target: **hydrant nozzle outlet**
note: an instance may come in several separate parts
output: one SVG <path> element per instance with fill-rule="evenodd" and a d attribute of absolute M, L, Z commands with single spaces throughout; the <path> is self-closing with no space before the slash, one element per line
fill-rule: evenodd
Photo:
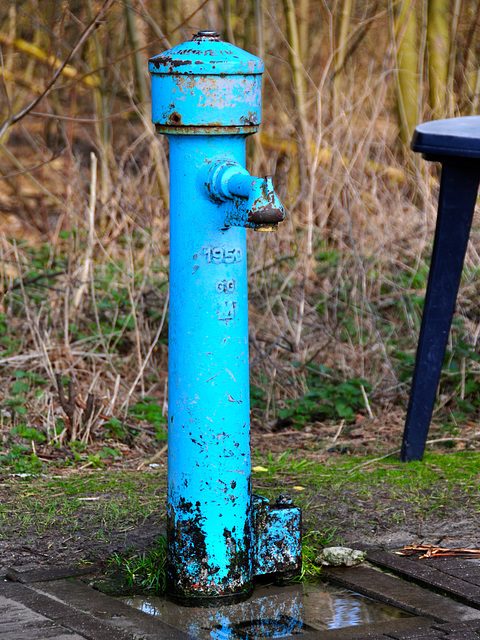
<path fill-rule="evenodd" d="M 205 185 L 208 195 L 215 201 L 222 202 L 225 215 L 225 227 L 234 226 L 241 226 L 260 230 L 266 228 L 274 228 L 285 218 L 285 210 L 274 189 L 271 175 L 262 179 L 251 176 L 245 168 L 238 164 L 231 162 L 225 162 L 212 167 Z"/>

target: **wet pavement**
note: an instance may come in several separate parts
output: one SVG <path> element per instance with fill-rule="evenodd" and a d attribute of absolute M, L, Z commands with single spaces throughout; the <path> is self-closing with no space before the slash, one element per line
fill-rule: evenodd
<path fill-rule="evenodd" d="M 268 585 L 257 588 L 252 597 L 242 603 L 212 608 L 182 607 L 161 597 L 149 596 L 124 597 L 121 601 L 136 607 L 188 632 L 201 640 L 242 640 L 246 638 L 281 637 L 292 635 L 303 635 L 308 631 L 319 631 L 389 621 L 397 623 L 400 618 L 409 618 L 413 615 L 402 611 L 396 608 L 323 581 L 314 583 L 293 583 L 283 586 Z"/>
<path fill-rule="evenodd" d="M 460 640 L 480 639 L 480 559 L 450 558 L 424 559 L 399 556 L 390 551 L 369 549 L 366 563 L 354 568 L 330 568 L 325 570 L 325 577 L 329 583 L 355 592 L 406 612 L 411 617 L 396 616 L 383 618 L 371 614 L 368 622 L 340 628 L 318 628 L 318 622 L 291 624 L 281 636 L 271 611 L 266 620 L 259 620 L 258 604 L 243 604 L 235 624 L 224 628 L 217 624 L 215 638 L 254 640 L 263 638 L 356 640 L 364 639 L 375 640 L 427 640 L 431 639 Z M 5 640 L 182 640 L 189 638 L 210 637 L 203 624 L 203 634 L 181 630 L 174 611 L 169 607 L 167 616 L 154 615 L 92 589 L 85 581 L 86 570 L 64 568 L 32 569 L 13 568 L 0 577 L 0 639 Z M 277 605 L 275 610 L 278 620 L 293 619 L 294 590 L 298 594 L 298 585 L 284 588 L 274 588 Z M 235 636 L 229 631 L 234 625 L 237 631 Z M 189 616 L 194 620 L 195 614 L 190 611 Z"/>

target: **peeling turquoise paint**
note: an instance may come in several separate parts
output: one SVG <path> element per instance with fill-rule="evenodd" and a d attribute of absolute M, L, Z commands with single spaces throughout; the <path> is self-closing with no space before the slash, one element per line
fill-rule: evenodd
<path fill-rule="evenodd" d="M 286 213 L 274 191 L 270 176 L 263 179 L 250 176 L 245 168 L 245 139 L 260 127 L 262 60 L 218 39 L 212 32 L 200 32 L 195 38 L 151 59 L 149 65 L 152 76 L 152 115 L 158 132 L 168 135 L 170 151 L 170 275 L 168 469 L 167 540 L 167 591 L 170 597 L 184 604 L 205 605 L 243 600 L 252 593 L 254 576 L 271 570 L 274 565 L 255 558 L 258 546 L 281 548 L 281 529 L 287 524 L 284 553 L 275 551 L 276 565 L 282 574 L 299 568 L 300 521 L 299 510 L 292 506 L 265 506 L 259 519 L 251 492 L 246 228 L 276 227 Z M 297 514 L 289 520 L 286 513 Z"/>

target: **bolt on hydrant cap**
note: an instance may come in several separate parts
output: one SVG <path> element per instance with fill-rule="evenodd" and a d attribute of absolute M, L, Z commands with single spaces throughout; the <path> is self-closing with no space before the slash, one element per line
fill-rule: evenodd
<path fill-rule="evenodd" d="M 196 34 L 193 36 L 192 40 L 199 40 L 216 41 L 220 41 L 220 35 L 215 31 L 210 31 L 204 30 L 206 31 L 200 31 Z"/>
<path fill-rule="evenodd" d="M 278 498 L 277 499 L 275 506 L 278 507 L 288 507 L 293 506 L 293 501 L 291 497 L 289 495 L 285 494 L 280 494 Z"/>

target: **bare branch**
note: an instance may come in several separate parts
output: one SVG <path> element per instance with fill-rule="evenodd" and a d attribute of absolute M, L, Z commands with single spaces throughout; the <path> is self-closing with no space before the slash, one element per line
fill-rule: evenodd
<path fill-rule="evenodd" d="M 162 41 L 168 42 L 168 37 L 184 27 L 210 0 L 203 0 L 195 10 L 165 36 L 158 37 L 146 44 L 134 50 L 129 51 L 123 55 L 111 61 L 84 74 L 79 76 L 72 80 L 64 84 L 54 88 L 55 91 L 61 90 L 69 87 L 81 81 L 85 78 L 115 65 L 119 62 L 151 47 L 152 45 Z"/>
<path fill-rule="evenodd" d="M 57 69 L 44 91 L 38 96 L 28 105 L 18 113 L 13 115 L 6 119 L 0 129 L 0 141 L 10 126 L 23 118 L 31 111 L 49 94 L 57 80 L 68 63 L 76 54 L 81 48 L 106 15 L 116 0 L 106 0 L 103 7 L 89 25 L 85 29 L 74 47 Z"/>
<path fill-rule="evenodd" d="M 46 113 L 33 111 L 28 114 L 31 116 L 47 119 L 53 119 L 61 121 L 73 122 L 80 124 L 95 124 L 114 119 L 132 111 L 137 111 L 138 108 L 150 103 L 150 99 L 145 101 L 138 103 L 133 106 L 121 110 L 108 116 L 100 118 L 78 118 L 66 116 L 63 116 L 51 113 Z"/>

